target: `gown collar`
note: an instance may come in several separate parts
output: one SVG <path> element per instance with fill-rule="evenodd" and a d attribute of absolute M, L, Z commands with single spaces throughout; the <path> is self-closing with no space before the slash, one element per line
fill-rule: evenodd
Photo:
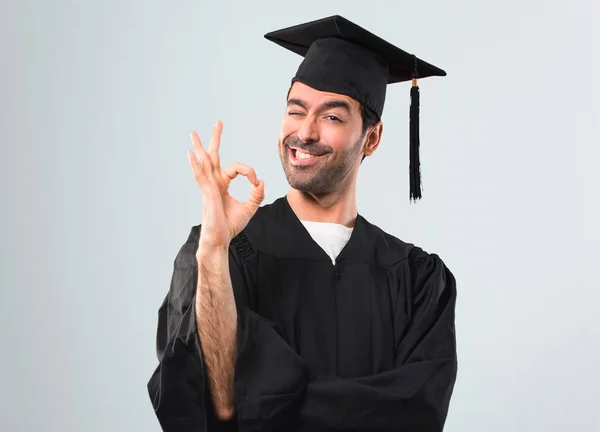
<path fill-rule="evenodd" d="M 331 263 L 331 257 L 320 247 L 294 212 L 289 203 L 286 196 L 284 196 L 267 205 L 260 208 L 246 230 L 253 244 L 265 252 L 273 253 L 282 258 L 304 259 Z M 347 263 L 371 263 L 377 258 L 377 245 L 381 231 L 373 226 L 359 213 L 349 240 L 336 259 L 336 264 Z"/>

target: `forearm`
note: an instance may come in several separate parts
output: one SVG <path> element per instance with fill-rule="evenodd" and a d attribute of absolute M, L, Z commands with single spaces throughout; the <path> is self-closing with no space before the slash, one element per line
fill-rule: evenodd
<path fill-rule="evenodd" d="M 233 416 L 235 399 L 234 392 L 234 375 L 237 340 L 237 313 L 229 269 L 228 249 L 217 249 L 200 247 L 196 255 L 198 262 L 198 281 L 196 295 L 196 320 L 207 371 L 209 387 L 216 413 L 222 419 L 229 419 Z"/>

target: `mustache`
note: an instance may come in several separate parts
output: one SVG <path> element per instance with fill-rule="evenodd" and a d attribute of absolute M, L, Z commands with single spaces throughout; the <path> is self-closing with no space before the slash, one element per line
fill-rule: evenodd
<path fill-rule="evenodd" d="M 329 153 L 331 153 L 333 149 L 329 146 L 319 143 L 312 143 L 308 144 L 299 139 L 297 136 L 288 136 L 283 143 L 290 148 L 295 149 L 308 153 L 319 156 Z"/>

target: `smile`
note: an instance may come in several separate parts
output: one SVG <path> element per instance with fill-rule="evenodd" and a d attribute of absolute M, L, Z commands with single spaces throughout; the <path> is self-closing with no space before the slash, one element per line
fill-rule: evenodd
<path fill-rule="evenodd" d="M 304 152 L 298 149 L 289 148 L 290 160 L 293 165 L 309 165 L 317 161 L 323 155 L 316 155 Z"/>

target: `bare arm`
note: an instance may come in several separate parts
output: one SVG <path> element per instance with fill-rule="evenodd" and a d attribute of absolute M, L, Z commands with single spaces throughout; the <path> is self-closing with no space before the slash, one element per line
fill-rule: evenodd
<path fill-rule="evenodd" d="M 235 400 L 234 391 L 234 373 L 236 357 L 237 335 L 237 314 L 229 268 L 228 249 L 200 246 L 196 255 L 198 262 L 198 281 L 196 295 L 196 321 L 207 370 L 208 382 L 217 416 L 223 420 L 231 419 L 234 413 Z"/>
<path fill-rule="evenodd" d="M 188 158 L 196 180 L 202 192 L 203 203 L 202 231 L 196 255 L 198 262 L 198 282 L 196 292 L 196 323 L 206 364 L 208 383 L 217 416 L 221 419 L 230 419 L 235 412 L 234 372 L 237 355 L 237 312 L 229 268 L 229 244 L 246 226 L 259 207 L 264 197 L 264 183 L 258 179 L 254 170 L 246 165 L 235 163 L 221 171 L 219 154 L 220 140 L 223 124 L 219 121 L 215 124 L 207 152 L 204 148 L 197 134 L 192 132 L 191 137 L 199 160 L 188 150 Z M 253 186 L 249 199 L 242 204 L 230 195 L 228 189 L 231 181 L 241 174 L 247 177 Z"/>

